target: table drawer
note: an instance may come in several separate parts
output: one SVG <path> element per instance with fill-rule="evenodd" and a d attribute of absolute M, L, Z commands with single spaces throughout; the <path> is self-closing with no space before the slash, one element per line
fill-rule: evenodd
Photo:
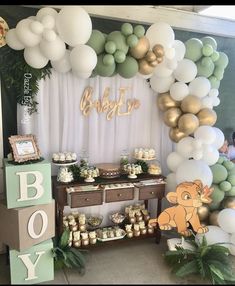
<path fill-rule="evenodd" d="M 68 195 L 68 204 L 69 204 L 71 208 L 81 207 L 97 205 L 101 205 L 103 202 L 103 191 L 89 191 L 85 192 L 73 192 L 69 194 Z"/>
<path fill-rule="evenodd" d="M 130 200 L 134 199 L 134 188 L 123 188 L 121 189 L 112 189 L 106 190 L 106 202 L 112 202 L 121 201 Z"/>
<path fill-rule="evenodd" d="M 158 185 L 148 186 L 144 186 L 139 188 L 139 200 L 146 200 L 150 199 L 159 198 L 159 199 L 163 198 L 165 190 L 165 186 L 164 184 L 160 184 Z"/>

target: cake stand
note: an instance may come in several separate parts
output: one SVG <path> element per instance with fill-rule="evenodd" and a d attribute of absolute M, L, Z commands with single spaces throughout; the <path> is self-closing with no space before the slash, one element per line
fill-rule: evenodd
<path fill-rule="evenodd" d="M 73 179 L 73 175 L 71 171 L 69 171 L 69 166 L 71 166 L 77 164 L 78 161 L 75 161 L 67 163 L 57 163 L 52 161 L 53 164 L 57 166 L 59 166 L 58 174 L 57 177 L 57 181 L 61 182 L 66 183 L 72 182 L 74 178 Z"/>

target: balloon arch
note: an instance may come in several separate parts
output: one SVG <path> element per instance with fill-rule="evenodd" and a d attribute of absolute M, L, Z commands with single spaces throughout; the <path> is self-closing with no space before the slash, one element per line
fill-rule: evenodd
<path fill-rule="evenodd" d="M 63 7 L 58 13 L 55 9 L 47 7 L 40 9 L 36 15 L 19 21 L 15 28 L 9 30 L 6 35 L 6 41 L 9 47 L 15 50 L 24 50 L 24 58 L 27 64 L 36 69 L 44 68 L 50 60 L 52 68 L 61 73 L 71 72 L 78 77 L 85 79 L 98 75 L 108 77 L 118 74 L 126 79 L 138 75 L 150 81 L 151 88 L 157 93 L 157 105 L 163 113 L 163 121 L 169 128 L 169 138 L 176 143 L 176 150 L 168 155 L 167 160 L 168 167 L 171 172 L 167 177 L 169 191 L 175 189 L 176 185 L 184 181 L 193 181 L 199 178 L 206 185 L 211 186 L 213 179 L 213 174 L 210 166 L 214 165 L 219 159 L 218 149 L 223 145 L 224 135 L 221 130 L 213 126 L 218 118 L 212 107 L 220 105 L 219 93 L 218 89 L 229 61 L 226 54 L 217 50 L 217 44 L 214 38 L 207 36 L 200 39 L 192 38 L 184 43 L 176 39 L 173 29 L 166 23 L 160 22 L 152 24 L 147 30 L 141 25 L 134 26 L 129 23 L 123 23 L 120 31 L 113 31 L 107 35 L 98 30 L 92 29 L 92 23 L 89 15 L 84 9 L 78 6 Z"/>

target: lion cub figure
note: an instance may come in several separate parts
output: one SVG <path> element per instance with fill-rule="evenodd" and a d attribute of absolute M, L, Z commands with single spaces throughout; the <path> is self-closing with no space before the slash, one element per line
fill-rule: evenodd
<path fill-rule="evenodd" d="M 189 226 L 188 222 L 190 223 L 194 231 L 198 233 L 204 233 L 208 231 L 209 228 L 201 226 L 197 210 L 203 203 L 209 203 L 213 200 L 209 197 L 214 189 L 206 187 L 208 186 L 203 187 L 201 180 L 196 180 L 193 182 L 184 182 L 178 185 L 175 192 L 169 192 L 166 196 L 167 200 L 172 203 L 177 205 L 166 209 L 161 213 L 157 219 L 150 219 L 148 224 L 154 224 L 158 223 L 161 230 L 169 230 L 176 226 L 178 233 L 185 236 L 189 236 L 193 233 L 186 227 Z"/>

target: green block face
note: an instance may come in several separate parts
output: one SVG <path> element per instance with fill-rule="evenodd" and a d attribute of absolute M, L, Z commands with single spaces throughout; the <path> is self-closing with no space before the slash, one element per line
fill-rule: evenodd
<path fill-rule="evenodd" d="M 19 252 L 10 248 L 10 252 L 9 250 L 10 256 L 10 268 L 11 284 L 34 284 L 51 280 L 54 280 L 54 260 L 51 249 L 53 248 L 53 243 L 51 239 L 45 241 L 30 248 L 24 251 Z"/>
<path fill-rule="evenodd" d="M 12 164 L 6 159 L 3 160 L 4 166 L 4 183 L 6 195 L 6 200 L 7 208 L 15 208 L 50 203 L 52 198 L 51 183 L 51 163 L 45 160 L 37 163 L 17 165 Z"/>

